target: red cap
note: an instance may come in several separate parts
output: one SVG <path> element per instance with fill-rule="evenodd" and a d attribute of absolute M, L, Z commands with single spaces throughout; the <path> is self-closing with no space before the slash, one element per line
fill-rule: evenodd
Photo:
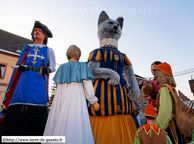
<path fill-rule="evenodd" d="M 166 74 L 172 77 L 173 78 L 172 70 L 170 65 L 168 63 L 164 62 L 164 63 L 158 65 L 153 69 L 158 69 L 162 71 Z"/>
<path fill-rule="evenodd" d="M 156 117 L 157 114 L 156 113 L 154 106 L 151 104 L 147 104 L 146 106 L 144 115 L 147 116 L 152 117 Z"/>

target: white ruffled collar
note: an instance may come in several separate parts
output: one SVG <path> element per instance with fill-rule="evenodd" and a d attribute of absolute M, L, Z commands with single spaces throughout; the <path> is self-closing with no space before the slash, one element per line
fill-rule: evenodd
<path fill-rule="evenodd" d="M 43 48 L 44 47 L 48 47 L 46 45 L 42 44 L 28 44 L 28 46 L 32 47 L 36 46 L 35 47 Z"/>
<path fill-rule="evenodd" d="M 118 41 L 117 40 L 113 38 L 112 40 L 112 38 L 108 38 L 107 40 L 107 38 L 103 38 L 100 42 L 100 48 L 103 47 L 111 47 L 118 48 Z"/>

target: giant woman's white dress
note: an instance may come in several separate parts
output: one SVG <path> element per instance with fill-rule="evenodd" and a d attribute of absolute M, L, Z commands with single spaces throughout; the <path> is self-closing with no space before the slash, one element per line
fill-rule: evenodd
<path fill-rule="evenodd" d="M 61 65 L 54 76 L 53 80 L 58 83 L 56 93 L 54 97 L 53 103 L 49 114 L 44 133 L 44 136 L 65 136 L 65 144 L 93 144 L 94 141 L 90 124 L 89 116 L 86 103 L 86 99 L 92 104 L 99 100 L 94 96 L 94 91 L 93 87 L 92 82 L 93 77 L 91 72 L 86 63 L 80 62 L 75 62 L 71 61 Z"/>

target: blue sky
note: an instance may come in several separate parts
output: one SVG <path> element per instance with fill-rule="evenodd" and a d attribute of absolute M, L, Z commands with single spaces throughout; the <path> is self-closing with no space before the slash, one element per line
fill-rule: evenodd
<path fill-rule="evenodd" d="M 152 77 L 150 70 L 150 66 L 152 62 L 158 60 L 169 63 L 171 66 L 174 74 L 178 74 L 177 72 L 183 71 L 194 68 L 193 60 L 194 56 L 194 0 L 133 0 L 111 0 L 104 1 L 100 0 L 96 1 L 92 0 L 73 0 L 69 1 L 65 0 L 4 0 L 0 0 L 0 29 L 19 35 L 26 38 L 31 38 L 30 34 L 35 20 L 38 20 L 43 23 L 46 24 L 53 33 L 53 38 L 49 39 L 48 46 L 53 48 L 55 52 L 57 63 L 63 63 L 68 61 L 65 55 L 67 49 L 70 45 L 74 44 L 80 47 L 82 51 L 81 61 L 86 61 L 89 54 L 92 50 L 99 47 L 99 43 L 97 35 L 97 23 L 99 15 L 102 10 L 105 10 L 111 19 L 115 19 L 121 16 L 124 18 L 124 22 L 122 35 L 118 43 L 120 52 L 126 53 L 133 65 L 135 73 L 144 77 Z M 193 94 L 191 93 L 188 81 L 194 73 L 194 72 L 179 76 L 175 76 L 175 80 L 177 84 L 177 90 L 179 90 L 192 99 L 194 99 Z M 52 79 L 54 74 L 50 75 Z M 50 80 L 50 85 L 52 84 L 52 80 Z"/>

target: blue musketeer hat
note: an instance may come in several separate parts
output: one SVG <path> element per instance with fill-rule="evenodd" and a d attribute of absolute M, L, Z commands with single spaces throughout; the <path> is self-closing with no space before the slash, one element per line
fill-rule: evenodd
<path fill-rule="evenodd" d="M 53 36 L 52 32 L 49 30 L 47 26 L 43 24 L 38 21 L 35 21 L 33 29 L 34 31 L 34 28 L 40 28 L 44 30 L 44 32 L 45 30 L 49 38 L 52 38 Z"/>

